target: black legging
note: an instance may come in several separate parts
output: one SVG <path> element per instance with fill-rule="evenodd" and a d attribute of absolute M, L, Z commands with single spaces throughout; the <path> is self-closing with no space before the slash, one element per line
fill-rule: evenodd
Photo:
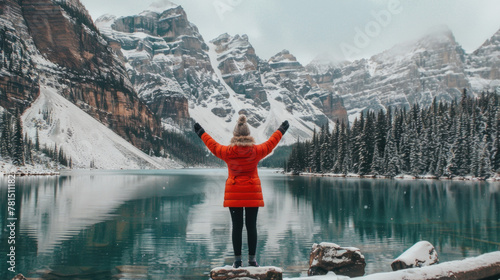
<path fill-rule="evenodd" d="M 230 207 L 229 210 L 230 210 L 233 227 L 232 232 L 232 238 L 234 253 L 235 256 L 241 256 L 242 246 L 243 217 L 243 207 Z M 257 239 L 257 230 L 256 223 L 257 221 L 258 207 L 245 207 L 245 223 L 247 231 L 248 243 L 249 255 L 255 255 L 256 251 Z"/>

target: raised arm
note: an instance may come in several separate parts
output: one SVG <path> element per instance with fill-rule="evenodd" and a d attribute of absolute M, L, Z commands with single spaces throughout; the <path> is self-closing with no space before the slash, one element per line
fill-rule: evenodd
<path fill-rule="evenodd" d="M 201 126 L 199 123 L 195 123 L 194 128 L 194 129 L 196 133 L 202 140 L 209 150 L 217 157 L 224 160 L 223 155 L 227 153 L 222 151 L 228 148 L 226 147 L 228 146 L 224 146 L 218 143 L 209 135 L 205 131 Z"/>
<path fill-rule="evenodd" d="M 261 144 L 256 146 L 256 150 L 258 155 L 261 159 L 265 157 L 272 152 L 272 151 L 277 145 L 289 127 L 289 125 L 288 121 L 284 121 L 278 129 L 271 136 L 267 141 Z"/>

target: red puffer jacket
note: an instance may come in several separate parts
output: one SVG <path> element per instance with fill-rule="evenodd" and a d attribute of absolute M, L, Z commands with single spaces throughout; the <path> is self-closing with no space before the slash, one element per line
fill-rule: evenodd
<path fill-rule="evenodd" d="M 205 144 L 214 155 L 227 163 L 229 173 L 226 181 L 224 201 L 223 207 L 263 207 L 264 205 L 260 179 L 259 178 L 257 168 L 259 161 L 269 154 L 277 145 L 282 137 L 282 133 L 278 130 L 272 134 L 269 140 L 259 145 L 241 146 L 235 145 L 225 146 L 218 143 L 209 135 L 205 132 L 201 138 Z"/>

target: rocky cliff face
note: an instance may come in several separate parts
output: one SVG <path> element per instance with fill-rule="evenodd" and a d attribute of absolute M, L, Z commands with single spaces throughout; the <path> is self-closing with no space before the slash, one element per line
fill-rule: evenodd
<path fill-rule="evenodd" d="M 258 141 L 266 140 L 270 132 L 274 131 L 285 118 L 296 124 L 295 131 L 291 130 L 290 142 L 299 136 L 308 139 L 315 127 L 338 118 L 345 118 L 346 114 L 342 110 L 342 100 L 325 91 L 318 92 L 305 98 L 313 87 L 302 74 L 290 73 L 294 71 L 305 72 L 304 68 L 296 61 L 287 66 L 283 59 L 296 59 L 290 54 L 282 53 L 269 62 L 261 59 L 257 56 L 246 35 L 238 36 L 222 35 L 206 44 L 196 27 L 190 22 L 181 6 L 170 6 L 165 11 L 149 10 L 138 15 L 119 18 L 111 16 L 104 16 L 96 20 L 96 24 L 118 54 L 124 60 L 131 81 L 143 101 L 168 124 L 174 123 L 181 128 L 189 124 L 191 118 L 212 129 L 210 133 L 220 140 L 231 135 L 234 123 L 232 122 L 239 113 L 247 113 L 249 125 L 258 130 L 255 135 Z M 285 69 L 293 64 L 297 65 L 298 69 Z M 320 110 L 323 103 L 328 116 Z"/>
<path fill-rule="evenodd" d="M 213 110 L 220 116 L 230 118 L 229 113 L 233 111 L 228 102 L 224 102 L 227 93 L 215 76 L 207 53 L 208 47 L 194 25 L 189 22 L 183 9 L 179 5 L 161 12 L 153 11 L 146 11 L 138 15 L 119 18 L 111 16 L 104 16 L 95 21 L 101 31 L 112 44 L 114 49 L 121 54 L 126 65 L 132 84 L 139 93 L 140 98 L 160 117 L 165 120 L 172 120 L 181 126 L 189 125 L 189 104 L 200 104 L 210 99 L 220 99 L 220 105 Z"/>
<path fill-rule="evenodd" d="M 467 68 L 466 70 L 473 90 L 478 92 L 485 91 L 492 91 L 500 89 L 500 30 L 498 30 L 492 37 L 485 42 L 475 51 L 467 57 Z"/>
<path fill-rule="evenodd" d="M 12 1 L 1 2 L 2 8 L 1 22 L 2 28 L 2 52 L 4 63 L 1 70 L 0 83 L 2 94 L 2 107 L 10 108 L 22 103 L 23 110 L 36 98 L 40 84 L 56 88 L 59 93 L 138 147 L 146 149 L 151 145 L 140 133 L 147 129 L 152 135 L 161 135 L 160 126 L 152 113 L 138 98 L 123 65 L 112 52 L 106 41 L 102 38 L 84 7 L 78 0 L 40 0 Z"/>
<path fill-rule="evenodd" d="M 408 107 L 416 102 L 423 106 L 430 105 L 433 99 L 444 100 L 452 100 L 459 97 L 463 88 L 471 88 L 465 72 L 465 66 L 466 54 L 454 38 L 450 30 L 444 29 L 429 35 L 416 41 L 395 46 L 391 49 L 367 59 L 360 60 L 341 66 L 333 67 L 321 74 L 314 76 L 322 88 L 330 88 L 344 98 L 344 103 L 351 117 L 356 116 L 358 112 L 365 110 L 377 110 L 384 109 L 390 106 L 404 106 Z"/>
<path fill-rule="evenodd" d="M 319 126 L 327 122 L 345 119 L 347 116 L 340 98 L 329 91 L 320 89 L 305 69 L 288 50 L 283 50 L 266 61 L 259 58 L 256 54 L 246 35 L 239 35 L 231 36 L 226 33 L 211 41 L 214 46 L 217 57 L 217 67 L 226 83 L 244 103 L 245 110 L 249 118 L 249 122 L 255 127 L 259 127 L 268 114 L 283 106 L 285 111 L 291 118 L 310 123 L 309 127 Z"/>
<path fill-rule="evenodd" d="M 35 62 L 33 58 L 37 53 L 36 49 L 30 47 L 33 43 L 29 35 L 29 31 L 23 20 L 23 15 L 21 6 L 14 0 L 0 1 L 0 96 L 0 106 L 14 111 L 18 109 L 22 112 L 38 97 L 39 93 L 38 75 L 35 70 Z"/>
<path fill-rule="evenodd" d="M 260 64 L 265 63 L 256 54 L 246 35 L 241 36 L 237 35 L 233 37 L 226 33 L 211 41 L 215 48 L 217 55 L 218 67 L 226 84 L 230 86 L 237 94 L 241 95 L 246 99 L 254 101 L 256 106 L 269 109 L 269 104 L 266 92 L 263 87 L 260 75 Z"/>

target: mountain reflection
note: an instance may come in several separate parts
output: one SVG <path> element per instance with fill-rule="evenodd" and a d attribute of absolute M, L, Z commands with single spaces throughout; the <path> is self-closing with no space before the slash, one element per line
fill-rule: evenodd
<path fill-rule="evenodd" d="M 47 269 L 63 274 L 72 268 L 87 267 L 112 275 L 117 273 L 114 267 L 122 265 L 147 266 L 149 279 L 162 279 L 166 274 L 172 279 L 206 279 L 208 271 L 213 267 L 232 263 L 232 246 L 230 240 L 231 223 L 228 210 L 222 207 L 226 172 L 222 170 L 179 170 L 175 171 L 159 171 L 71 173 L 67 176 L 44 178 L 18 178 L 17 199 L 20 205 L 17 238 L 18 271 L 33 276 L 44 276 L 36 270 Z M 367 272 L 389 271 L 391 260 L 419 240 L 427 240 L 435 245 L 443 261 L 500 249 L 499 185 L 475 182 L 368 180 L 285 176 L 262 171 L 262 178 L 266 207 L 259 209 L 258 230 L 258 260 L 264 265 L 275 265 L 284 267 L 288 276 L 296 276 L 307 267 L 311 245 L 315 242 L 330 241 L 345 246 L 358 246 L 368 260 Z M 2 231 L 0 238 L 2 253 L 8 248 L 6 231 Z M 0 209 L 0 222 L 5 229 L 6 209 Z M 2 205 L 6 205 L 6 189 L 0 189 Z M 1 277 L 9 276 L 2 270 Z"/>
<path fill-rule="evenodd" d="M 436 246 L 443 246 L 449 243 L 455 247 L 476 249 L 483 253 L 500 249 L 500 194 L 498 185 L 479 182 L 427 181 L 369 180 L 322 178 L 294 178 L 288 182 L 290 192 L 300 201 L 306 201 L 311 205 L 314 219 L 324 227 L 332 224 L 338 228 L 352 227 L 361 238 L 392 238 L 412 243 L 422 240 L 428 240 Z"/>

